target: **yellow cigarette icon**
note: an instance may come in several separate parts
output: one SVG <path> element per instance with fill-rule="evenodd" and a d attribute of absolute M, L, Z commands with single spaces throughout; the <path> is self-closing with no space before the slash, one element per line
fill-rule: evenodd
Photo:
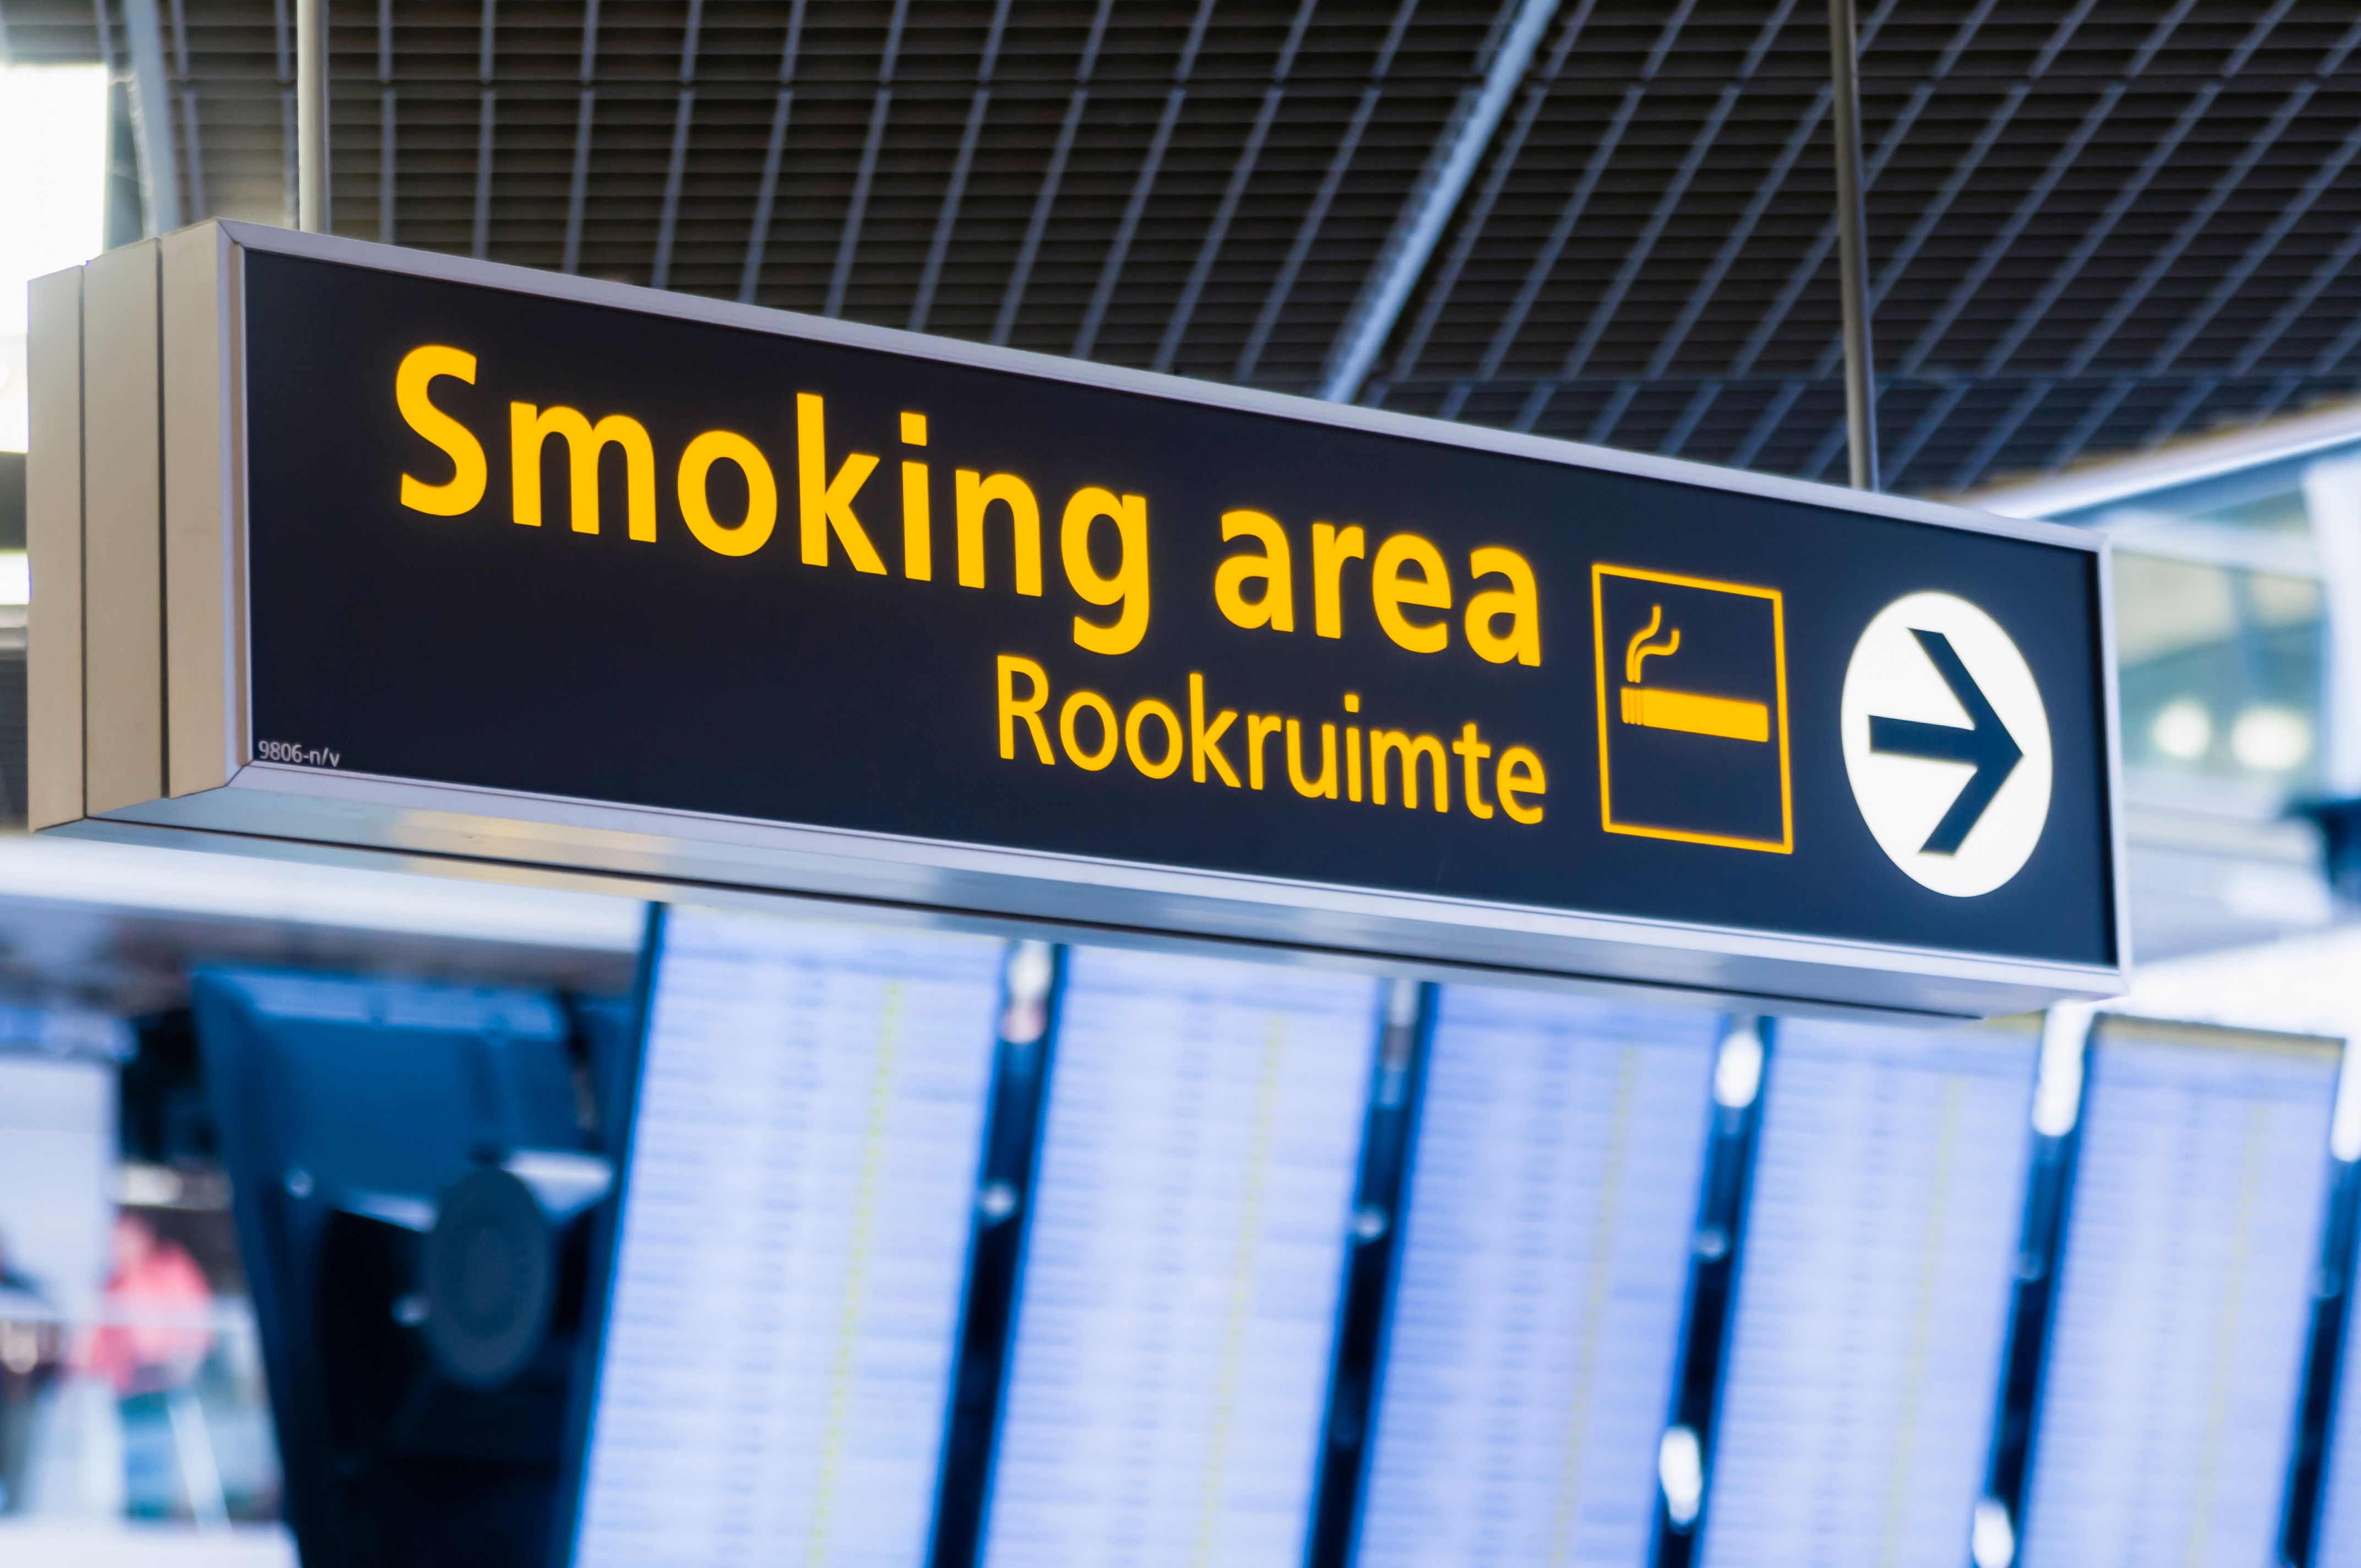
<path fill-rule="evenodd" d="M 1626 724 L 1765 743 L 1770 736 L 1768 707 L 1764 704 L 1660 688 L 1647 688 L 1626 685 L 1620 689 L 1621 719 Z"/>
<path fill-rule="evenodd" d="M 1663 609 L 1656 605 L 1648 624 L 1627 642 L 1625 664 L 1627 685 L 1620 688 L 1620 717 L 1626 724 L 1743 740 L 1768 742 L 1770 732 L 1768 706 L 1763 703 L 1640 685 L 1642 666 L 1648 656 L 1676 653 L 1681 641 L 1678 628 L 1671 630 L 1661 642 L 1651 641 L 1663 626 Z"/>

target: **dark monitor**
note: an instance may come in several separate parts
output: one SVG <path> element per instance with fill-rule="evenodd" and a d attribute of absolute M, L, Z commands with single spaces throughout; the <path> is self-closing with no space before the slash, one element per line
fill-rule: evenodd
<path fill-rule="evenodd" d="M 1656 1493 L 1655 1449 L 1667 1418 L 1707 1133 L 1719 1018 L 1711 1013 L 1621 1005 L 1536 992 L 1444 986 L 1429 1050 L 1390 1331 L 1378 1391 L 1377 1438 L 1356 1560 L 1364 1568 L 1457 1568 L 1469 1563 L 1646 1562 Z"/>
<path fill-rule="evenodd" d="M 2102 1017 L 2087 1052 L 2079 1144 L 2028 1490 L 2023 1562 L 2029 1568 L 2079 1568 L 2093 1563 L 2257 1563 L 2276 1561 L 2322 1223 L 2338 1047 L 2331 1041 Z"/>
<path fill-rule="evenodd" d="M 1791 1019 L 1779 1025 L 1770 1058 L 1728 1362 L 1723 1375 L 1701 1560 L 1708 1568 L 1964 1564 L 1991 1443 L 2031 1135 L 2030 1115 L 2038 1039 L 2033 1027 L 1906 1028 Z"/>
<path fill-rule="evenodd" d="M 193 985 L 197 1031 L 258 1317 L 286 1478 L 288 1512 L 306 1568 L 537 1563 L 546 1550 L 564 1451 L 572 1342 L 587 1253 L 582 1219 L 608 1184 L 587 1081 L 593 1074 L 566 1011 L 548 994 L 275 972 L 205 971 Z"/>

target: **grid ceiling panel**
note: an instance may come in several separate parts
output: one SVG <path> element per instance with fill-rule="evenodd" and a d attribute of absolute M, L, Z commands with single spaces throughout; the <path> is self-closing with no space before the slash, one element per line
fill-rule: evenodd
<path fill-rule="evenodd" d="M 1499 49 L 1515 6 L 1505 0 L 640 0 L 345 1 L 332 11 L 334 226 L 366 237 L 1301 392 L 1315 390 Z M 2361 20 L 2340 0 L 1863 0 L 1863 107 L 1882 443 L 1889 485 L 1938 494 L 2361 390 Z M 1813 0 L 1560 0 L 1359 395 L 1368 403 L 1776 471 L 1834 477 L 1843 464 L 1824 9 Z M 173 0 L 162 38 L 182 200 L 190 211 L 283 222 L 291 188 L 292 27 L 289 0 Z M 5 47 L 16 60 L 128 59 L 119 0 L 0 0 Z"/>

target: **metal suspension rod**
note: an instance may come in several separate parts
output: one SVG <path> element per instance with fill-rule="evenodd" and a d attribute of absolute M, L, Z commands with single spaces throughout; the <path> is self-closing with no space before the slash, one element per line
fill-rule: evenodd
<path fill-rule="evenodd" d="M 1881 488 L 1875 422 L 1874 371 L 1871 334 L 1861 166 L 1857 43 L 1853 0 L 1829 0 L 1830 49 L 1848 433 L 1850 486 L 1873 491 Z"/>
<path fill-rule="evenodd" d="M 327 110 L 328 93 L 326 0 L 297 0 L 297 137 L 298 227 L 305 232 L 324 232 L 328 225 Z"/>

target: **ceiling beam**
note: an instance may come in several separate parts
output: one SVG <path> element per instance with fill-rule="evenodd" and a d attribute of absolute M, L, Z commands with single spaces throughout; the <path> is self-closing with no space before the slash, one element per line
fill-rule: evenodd
<path fill-rule="evenodd" d="M 2081 376 L 2145 301 L 2234 192 L 2243 187 L 2255 168 L 2317 91 L 2317 82 L 2304 82 L 2290 93 L 2277 113 L 2250 140 L 2246 148 L 2216 181 L 2127 288 L 2118 294 L 2104 315 L 2088 332 L 2063 366 L 2063 375 Z"/>
<path fill-rule="evenodd" d="M 752 224 L 736 300 L 742 303 L 753 303 L 763 268 L 794 97 L 793 88 L 783 84 L 778 89 Z"/>
<path fill-rule="evenodd" d="M 1560 0 L 1508 0 L 1510 22 L 1480 83 L 1466 93 L 1444 131 L 1334 346 L 1318 394 L 1323 400 L 1347 402 L 1356 397 L 1468 184 L 1518 82 L 1521 80 Z M 1696 1 L 1681 0 L 1685 13 Z"/>
<path fill-rule="evenodd" d="M 1381 96 L 1381 88 L 1374 82 L 1364 90 L 1298 227 L 1235 367 L 1232 378 L 1243 382 L 1251 380 L 1349 168 Z M 1405 0 L 1404 12 L 1413 0 Z"/>
<path fill-rule="evenodd" d="M 2073 132 L 2059 148 L 2044 170 L 1898 361 L 1896 374 L 1915 375 L 1969 303 L 1979 295 L 1993 271 L 2118 104 L 2125 90 L 2125 82 L 2110 83 Z"/>
<path fill-rule="evenodd" d="M 177 230 L 182 223 L 180 184 L 173 140 L 170 93 L 157 0 L 124 0 L 124 22 L 131 67 L 133 123 L 137 152 L 146 234 L 151 236 Z"/>
<path fill-rule="evenodd" d="M 1097 338 L 1186 101 L 1186 88 L 1177 84 L 1170 89 L 1115 232 L 1107 247 L 1102 266 L 1070 353 L 1075 358 L 1089 358 L 1096 345 Z"/>
<path fill-rule="evenodd" d="M 1950 488 L 1962 492 L 1978 484 L 2028 417 L 2044 401 L 2055 384 L 2045 379 L 2032 382 L 2023 389 L 1999 420 L 1991 424 L 1969 455 L 1952 475 Z"/>
<path fill-rule="evenodd" d="M 1262 104 L 1251 126 L 1219 204 L 1204 236 L 1161 339 L 1150 368 L 1162 373 L 1170 370 L 1256 168 L 1285 93 L 1277 83 L 1267 89 Z"/>
<path fill-rule="evenodd" d="M 2151 359 L 2147 373 L 2154 375 L 2169 370 L 2281 243 L 2291 229 L 2312 212 L 2318 200 L 2361 152 L 2361 126 L 2356 126 L 2323 162 L 2315 174 L 2250 245 L 2236 263 L 2223 272 L 2196 309 L 2187 315 Z"/>
<path fill-rule="evenodd" d="M 907 323 L 908 330 L 924 332 L 950 249 L 991 100 L 990 85 L 1005 36 L 1012 0 L 997 0 L 979 62 L 975 88 L 953 167 L 938 215 L 933 236 Z"/>

